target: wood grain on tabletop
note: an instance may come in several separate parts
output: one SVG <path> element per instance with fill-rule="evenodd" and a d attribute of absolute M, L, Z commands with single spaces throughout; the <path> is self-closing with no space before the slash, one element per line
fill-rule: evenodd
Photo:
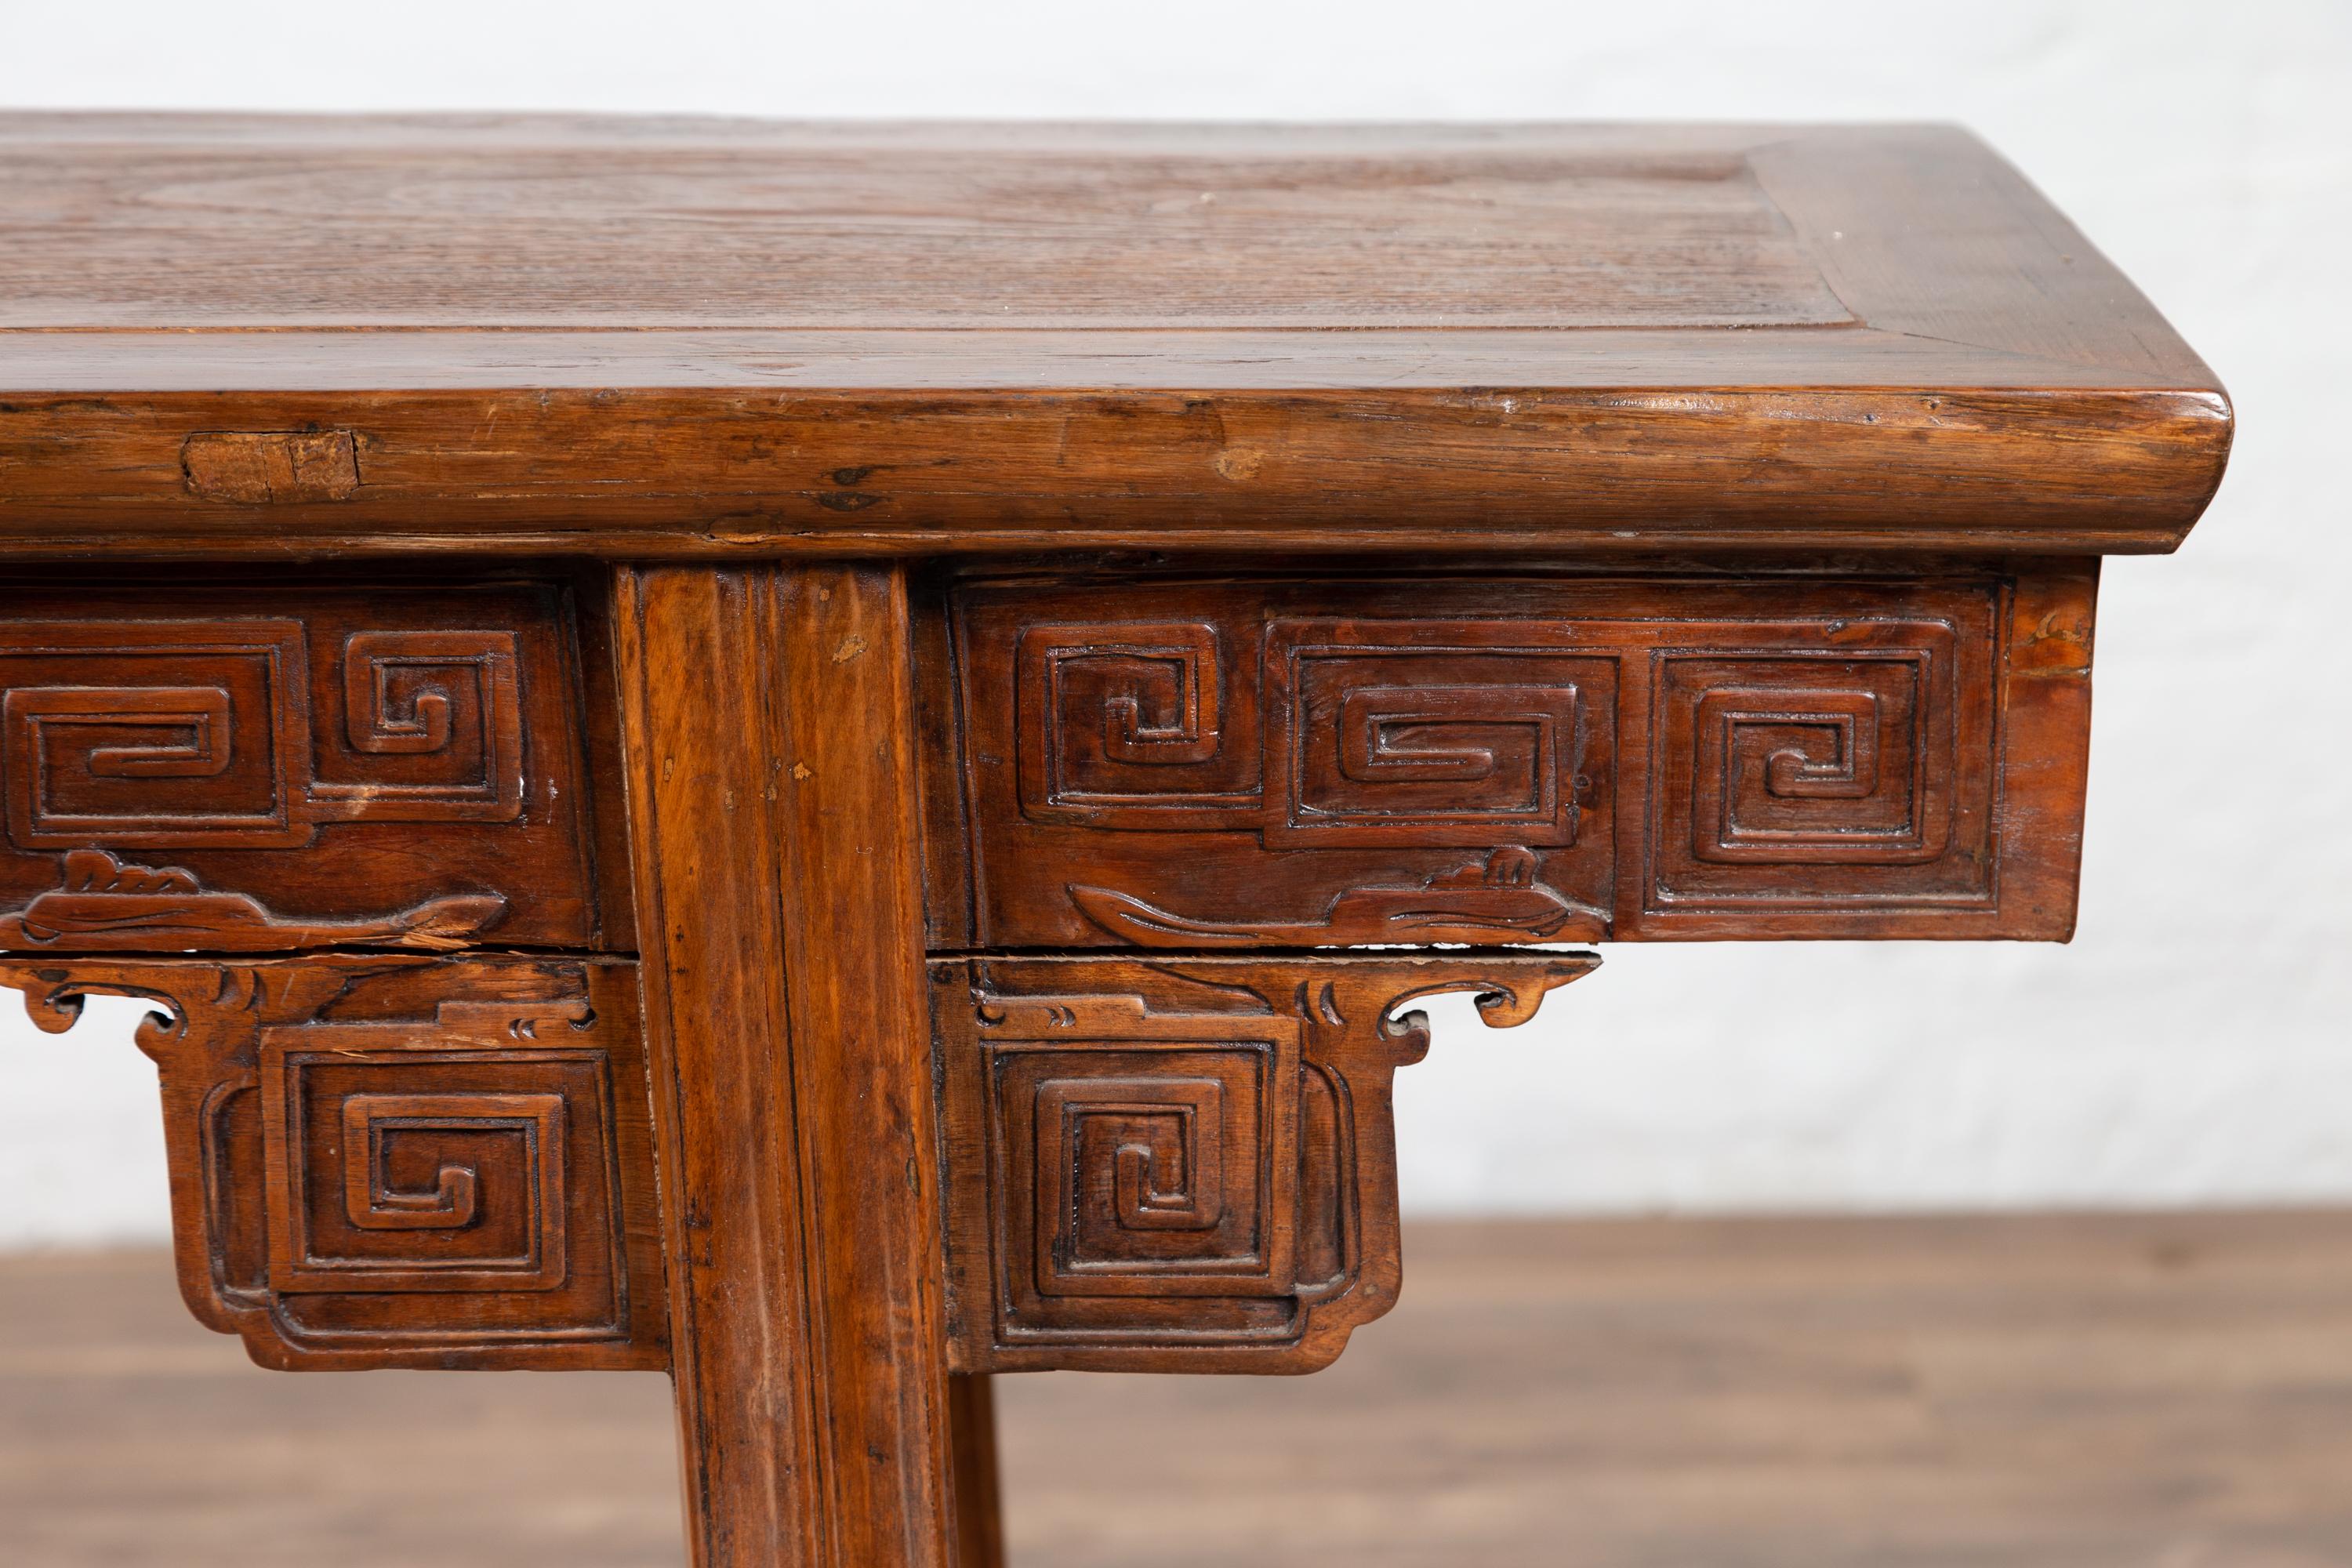
<path fill-rule="evenodd" d="M 908 127 L 529 117 L 341 119 L 32 114 L 0 121 L 0 551 L 73 557 L 111 541 L 164 555 L 545 550 L 620 556 L 1112 546 L 1637 551 L 1686 546 L 2146 551 L 2175 546 L 2217 485 L 2231 425 L 2220 384 L 2140 295 L 2009 166 L 1965 132 L 1939 127 Z M 310 443 L 236 457 L 190 438 L 272 435 Z"/>

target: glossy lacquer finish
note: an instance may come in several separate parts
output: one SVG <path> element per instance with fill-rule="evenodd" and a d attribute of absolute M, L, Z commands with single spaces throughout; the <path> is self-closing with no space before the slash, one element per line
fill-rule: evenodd
<path fill-rule="evenodd" d="M 2231 417 L 2214 377 L 2067 222 L 1965 132 L 1920 127 L 840 127 L 563 119 L 338 120 L 13 115 L 0 133 L 0 975 L 55 1030 L 94 992 L 147 999 L 139 1044 L 159 1065 L 183 1289 L 194 1313 L 275 1367 L 662 1368 L 676 1379 L 692 1553 L 700 1568 L 999 1563 L 991 1374 L 1042 1368 L 1298 1373 L 1327 1364 L 1401 1289 L 1391 1081 L 1431 1047 L 1416 999 L 1465 990 L 1503 1026 L 1598 966 L 1586 941 L 2067 937 L 2075 920 L 2098 556 L 2176 546 L 2219 482 Z"/>

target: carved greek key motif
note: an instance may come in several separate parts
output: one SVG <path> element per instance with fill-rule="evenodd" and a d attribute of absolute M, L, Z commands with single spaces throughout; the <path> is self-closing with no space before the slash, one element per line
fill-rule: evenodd
<path fill-rule="evenodd" d="M 341 1102 L 346 1205 L 350 1225 L 362 1229 L 466 1228 L 478 1219 L 480 1180 L 476 1164 L 436 1163 L 425 1192 L 394 1187 L 387 1143 L 402 1132 L 509 1131 L 518 1135 L 533 1177 L 526 1184 L 541 1198 L 548 1187 L 562 1191 L 560 1174 L 551 1183 L 541 1179 L 544 1161 L 560 1158 L 561 1097 L 525 1095 L 477 1096 L 356 1094 Z"/>
<path fill-rule="evenodd" d="M 1520 942 L 1605 933 L 1605 883 L 1610 845 L 1580 847 L 1589 811 L 1601 808 L 1613 754 L 1616 668 L 1613 659 L 1547 646 L 1515 621 L 1398 618 L 1356 621 L 1270 617 L 1257 626 L 1171 621 L 1029 625 L 1017 631 L 1014 747 L 1023 820 L 1118 832 L 1248 833 L 1265 851 L 1484 849 L 1489 859 L 1370 877 L 1300 858 L 1249 911 L 1190 908 L 1181 892 L 1087 880 L 1067 883 L 1066 896 L 1093 930 L 1150 945 L 1307 945 L 1368 942 Z M 1301 876 L 1322 883 L 1302 899 L 1278 884 Z"/>
<path fill-rule="evenodd" d="M 1280 751 L 1269 759 L 1281 805 L 1263 826 L 1267 846 L 1573 846 L 1579 837 L 1580 801 L 1607 755 L 1616 688 L 1613 660 L 1524 646 L 1526 631 L 1509 623 L 1276 621 L 1267 634 L 1269 734 L 1280 736 Z"/>
<path fill-rule="evenodd" d="M 1957 641 L 1950 627 L 1915 622 L 1885 629 L 1876 647 L 1728 653 L 1680 652 L 1660 655 L 1655 679 L 1660 776 L 1687 776 L 1687 792 L 1666 792 L 1655 802 L 1654 885 L 1667 900 L 1759 900 L 1823 904 L 1894 898 L 1927 901 L 1980 901 L 1990 896 L 1985 768 L 1962 765 L 1967 752 L 1989 748 L 1987 716 L 1962 700 Z"/>
<path fill-rule="evenodd" d="M 1926 814 L 1931 759 L 1918 731 L 1926 660 L 1884 660 L 1877 685 L 1859 688 L 1733 687 L 1708 690 L 1697 700 L 1693 853 L 1705 859 L 1797 861 L 1832 858 L 1889 863 L 1939 855 L 1949 824 Z M 1896 765 L 1883 770 L 1882 755 Z"/>
<path fill-rule="evenodd" d="M 1141 1079 L 1055 1080 L 1040 1088 L 1040 1110 L 1057 1123 L 1058 1136 L 1048 1152 L 1069 1175 L 1066 1189 L 1073 1211 L 1083 1205 L 1108 1219 L 1112 1235 L 1151 1230 L 1213 1231 L 1220 1227 L 1227 1212 L 1223 1199 L 1224 1082 L 1218 1079 Z M 1078 1270 L 1097 1262 L 1121 1263 L 1117 1247 L 1089 1245 L 1087 1237 L 1073 1234 L 1065 1266 Z M 1093 1203 L 1092 1174 L 1100 1171 L 1106 1149 L 1110 1156 L 1111 1202 L 1107 1205 Z"/>
<path fill-rule="evenodd" d="M 341 692 L 352 751 L 377 761 L 370 776 L 320 777 L 315 770 L 310 684 L 303 626 L 290 620 L 98 624 L 62 622 L 0 623 L 0 766 L 5 766 L 8 837 L 19 848 L 142 847 L 294 847 L 310 842 L 319 823 L 343 820 L 511 820 L 522 807 L 522 736 L 514 633 L 460 631 L 352 633 L 342 646 Z"/>
<path fill-rule="evenodd" d="M 322 816 L 364 820 L 509 820 L 520 812 L 523 786 L 522 737 L 516 638 L 512 633 L 469 631 L 374 631 L 352 634 L 341 652 L 345 730 L 352 750 L 384 760 L 366 781 L 314 781 L 308 788 L 314 810 Z"/>
<path fill-rule="evenodd" d="M 264 1028 L 260 1037 L 261 1079 L 271 1201 L 271 1283 L 278 1291 L 526 1291 L 556 1289 L 565 1282 L 566 1129 L 572 1104 L 601 1121 L 604 1063 L 601 1052 L 546 1046 L 487 1053 L 470 1042 L 511 1025 L 573 1024 L 585 1015 L 585 1002 L 549 1017 L 516 1017 L 513 1006 L 444 1003 L 428 1043 L 410 1026 L 332 1024 Z"/>
<path fill-rule="evenodd" d="M 1426 1049 L 1420 1016 L 1391 1016 L 1410 998 L 1448 989 L 1482 991 L 1481 1008 L 1497 1025 L 1525 1021 L 1545 991 L 1590 971 L 1597 960 L 1574 953 L 1315 961 L 1236 959 L 956 961 L 933 964 L 934 1009 L 948 1076 L 951 1274 L 963 1304 L 960 1350 L 964 1368 L 1170 1366 L 1171 1352 L 1194 1370 L 1304 1370 L 1336 1356 L 1350 1328 L 1386 1310 L 1397 1279 L 1389 1076 Z"/>
<path fill-rule="evenodd" d="M 8 837 L 21 849 L 56 849 L 88 846 L 286 847 L 308 841 L 312 828 L 299 815 L 293 771 L 306 765 L 309 732 L 301 627 L 291 621 L 253 620 L 94 626 L 70 622 L 0 622 L 0 768 L 5 772 Z"/>
<path fill-rule="evenodd" d="M 982 1007 L 980 1026 L 990 1055 L 1011 1191 L 1034 1194 L 1034 1271 L 1009 1279 L 1015 1313 L 1034 1329 L 1070 1320 L 1055 1298 L 1181 1294 L 1282 1295 L 1294 1284 L 1289 1215 L 1296 1206 L 1295 1137 L 1301 1026 L 1295 1020 L 1154 1015 L 1135 997 L 999 998 Z"/>
<path fill-rule="evenodd" d="M 965 740 L 959 777 L 975 893 L 966 918 L 972 946 L 1273 946 L 1730 935 L 1767 913 L 1785 934 L 1976 935 L 2052 931 L 2063 901 L 2036 892 L 2004 910 L 1994 804 L 2003 781 L 2001 585 L 1990 577 L 1906 584 L 1811 576 L 1773 583 L 1500 574 L 1475 579 L 1238 579 L 968 585 L 952 597 Z M 2003 822 L 2060 857 L 2072 853 L 2042 818 Z M 1162 763 L 1116 760 L 1119 740 L 1149 741 L 1170 750 Z M 1132 614 L 1126 623 L 1099 616 L 1106 601 Z M 1072 661 L 1055 685 L 1048 654 Z"/>
<path fill-rule="evenodd" d="M 220 687 L 82 689 L 72 688 L 22 688 L 8 691 L 8 705 L 26 728 L 29 757 L 45 762 L 50 751 L 43 730 L 79 726 L 101 731 L 111 725 L 126 731 L 164 731 L 162 736 L 113 746 L 97 745 L 88 751 L 84 763 L 91 778 L 209 777 L 226 772 L 232 757 L 231 697 Z"/>
<path fill-rule="evenodd" d="M 1276 622 L 1267 633 L 1264 681 L 1231 679 L 1215 627 L 1181 623 L 1028 627 L 1020 646 L 1021 773 L 1024 812 L 1034 819 L 1163 829 L 1255 829 L 1266 846 L 1568 844 L 1576 842 L 1580 767 L 1589 741 L 1581 683 L 1597 693 L 1597 725 L 1608 726 L 1614 686 L 1611 661 L 1509 647 L 1507 625 L 1396 622 L 1345 628 L 1323 622 Z M 1242 751 L 1263 734 L 1263 761 Z"/>
<path fill-rule="evenodd" d="M 661 1274 L 653 1238 L 625 1232 L 624 1209 L 650 1201 L 651 1162 L 632 968 L 623 963 L 321 953 L 290 961 L 26 960 L 0 964 L 0 984 L 24 988 L 28 1013 L 47 1030 L 70 1026 L 83 994 L 102 992 L 152 998 L 157 1005 L 138 1039 L 161 1068 L 183 1293 L 207 1325 L 243 1336 L 256 1359 L 275 1366 L 600 1366 L 662 1364 Z"/>
<path fill-rule="evenodd" d="M 504 582 L 462 590 L 289 581 L 261 584 L 30 586 L 0 607 L 0 944 L 111 950 L 259 952 L 329 943 L 444 944 L 498 924 L 513 942 L 552 947 L 597 945 L 614 905 L 600 889 L 593 855 L 592 772 L 578 736 L 590 710 L 580 701 L 568 586 Z M 109 855 L 180 875 L 168 889 L 93 879 L 81 860 L 60 877 L 57 856 Z M 189 895 L 185 907 L 84 900 L 82 894 Z M 157 616 L 157 603 L 201 605 L 203 616 Z"/>
<path fill-rule="evenodd" d="M 1181 826 L 1215 826 L 1254 808 L 1259 795 L 1254 692 L 1241 693 L 1239 705 L 1226 690 L 1231 665 L 1210 625 L 1177 622 L 1035 626 L 1023 633 L 1018 653 L 1021 785 L 1024 809 L 1040 820 Z"/>
<path fill-rule="evenodd" d="M 1561 777 L 1562 758 L 1572 753 L 1578 700 L 1575 688 L 1370 686 L 1349 689 L 1339 699 L 1329 744 L 1301 743 L 1295 806 L 1286 826 L 1295 831 L 1371 826 L 1403 827 L 1399 816 L 1450 827 L 1473 827 L 1484 834 L 1524 828 L 1527 837 L 1574 840 L 1574 792 Z"/>
<path fill-rule="evenodd" d="M 1116 1063 L 1086 1063 L 1105 1072 L 1039 1081 L 1019 1120 L 1029 1121 L 1037 1152 L 1040 1235 L 1037 1289 L 1045 1294 L 1118 1293 L 1148 1283 L 1150 1289 L 1182 1289 L 1184 1282 L 1213 1278 L 1219 1289 L 1230 1289 L 1229 1274 L 1263 1268 L 1264 1237 L 1255 1225 L 1258 1108 L 1266 1097 L 1252 1062 L 1206 1060 L 1200 1065 L 1227 1069 L 1225 1077 L 1180 1077 L 1163 1061 L 1158 1072 L 1116 1077 Z M 1226 1195 L 1229 1142 L 1233 1164 L 1245 1177 L 1230 1204 Z"/>

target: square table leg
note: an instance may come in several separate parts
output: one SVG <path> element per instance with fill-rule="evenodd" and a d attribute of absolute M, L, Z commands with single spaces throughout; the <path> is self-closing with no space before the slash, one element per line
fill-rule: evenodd
<path fill-rule="evenodd" d="M 991 1562 L 994 1498 L 974 1495 L 993 1461 L 976 1443 L 987 1412 L 984 1384 L 951 1382 L 947 1364 L 936 1121 L 922 968 L 918 822 L 905 574 L 887 564 L 743 567 L 658 566 L 620 573 L 616 628 L 671 1306 L 673 1352 L 694 1561 L 698 1568 L 877 1567 Z"/>

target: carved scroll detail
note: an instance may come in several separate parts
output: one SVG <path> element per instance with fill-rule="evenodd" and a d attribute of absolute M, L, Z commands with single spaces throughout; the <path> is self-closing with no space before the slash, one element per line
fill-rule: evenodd
<path fill-rule="evenodd" d="M 1398 1282 L 1389 1075 L 1426 1050 L 1426 1021 L 1396 1009 L 1416 997 L 1446 991 L 1479 991 L 1481 1013 L 1499 1026 L 1526 1021 L 1546 991 L 1591 971 L 1591 953 L 1371 959 L 982 960 L 935 963 L 932 995 L 947 1076 L 951 1242 L 959 1355 L 966 1371 L 1032 1368 L 1305 1371 L 1336 1357 L 1351 1328 L 1388 1310 Z"/>
<path fill-rule="evenodd" d="M 465 1049 L 479 1029 L 467 1004 L 443 1004 L 432 1056 L 421 1055 L 410 1026 L 318 1025 L 266 1028 L 261 1036 L 262 1087 L 271 1211 L 271 1279 L 278 1291 L 551 1291 L 565 1283 L 568 1089 L 601 1095 L 593 1076 L 567 1071 L 584 1061 L 576 1055 L 488 1061 Z M 585 1006 L 564 1009 L 575 1024 Z"/>
<path fill-rule="evenodd" d="M 1458 870 L 1454 851 L 1527 850 L 1537 858 L 1533 883 L 1610 924 L 1469 911 L 1434 940 L 1490 943 L 1599 934 L 1625 939 L 1765 933 L 1925 937 L 2063 930 L 2067 895 L 2006 880 L 2002 868 L 2072 863 L 2074 796 L 2011 746 L 2018 710 L 2002 670 L 2004 582 L 1990 572 L 1894 583 L 1807 574 L 1756 580 L 1497 573 L 1423 578 L 1280 575 L 966 584 L 950 594 L 962 736 L 959 800 L 975 894 L 967 905 L 970 946 L 1038 948 L 1383 941 L 1374 904 Z M 1094 766 L 1123 700 L 1162 727 L 1178 724 L 1179 668 L 1213 666 L 1220 695 L 1214 757 L 1125 772 L 1118 787 L 1151 795 L 1044 798 L 1033 784 L 1070 756 Z M 1051 710 L 1034 700 L 1041 647 L 1084 649 Z M 1123 647 L 1171 663 L 1087 664 Z M 2053 816 L 2007 808 L 2048 791 Z"/>
<path fill-rule="evenodd" d="M 1125 940 L 1148 947 L 1331 946 L 1454 942 L 1469 944 L 1598 938 L 1606 932 L 1606 912 L 1570 899 L 1538 881 L 1537 858 L 1524 847 L 1499 847 L 1484 859 L 1412 885 L 1374 885 L 1344 891 L 1334 898 L 1319 918 L 1307 921 L 1213 921 L 1171 913 L 1116 889 L 1072 884 L 1069 896 L 1092 921 Z"/>
<path fill-rule="evenodd" d="M 1933 859 L 1943 852 L 1949 821 L 1935 813 L 1927 797 L 1929 752 L 1921 741 L 1924 660 L 1882 661 L 1893 677 L 1879 687 L 1722 687 L 1705 692 L 1693 717 L 1696 751 L 1692 853 L 1703 860 L 1857 861 L 1888 864 Z"/>
<path fill-rule="evenodd" d="M 86 994 L 125 994 L 158 1003 L 136 1037 L 161 1069 L 183 1293 L 202 1321 L 243 1337 L 257 1360 L 272 1366 L 660 1366 L 663 1353 L 657 1253 L 624 1231 L 625 1184 L 650 1176 L 635 994 L 626 965 L 570 962 L 327 954 L 290 961 L 26 960 L 0 963 L 0 984 L 24 989 L 28 1015 L 52 1033 L 71 1026 Z"/>
<path fill-rule="evenodd" d="M 80 849 L 61 858 L 61 887 L 37 896 L 19 912 L 0 917 L 0 951 L 92 951 L 173 950 L 236 952 L 283 952 L 326 944 L 387 944 L 436 950 L 458 948 L 497 923 L 506 914 L 506 900 L 498 894 L 459 895 L 437 899 L 377 920 L 308 921 L 278 917 L 249 895 L 205 891 L 192 873 L 179 868 L 154 868 L 124 863 L 104 850 Z"/>
<path fill-rule="evenodd" d="M 0 621 L 0 767 L 5 767 L 8 837 L 22 849 L 65 849 L 84 846 L 284 848 L 305 843 L 313 830 L 300 816 L 295 770 L 306 764 L 309 733 L 302 627 L 289 619 L 100 623 Z"/>
<path fill-rule="evenodd" d="M 423 1129 L 512 1125 L 530 1147 L 534 1191 L 549 1185 L 561 1192 L 560 1173 L 551 1184 L 541 1173 L 546 1152 L 560 1154 L 561 1097 L 524 1095 L 486 1096 L 363 1094 L 350 1096 L 341 1106 L 347 1218 L 352 1226 L 363 1229 L 466 1228 L 478 1216 L 479 1173 L 475 1164 L 440 1163 L 432 1173 L 429 1192 L 396 1187 L 387 1173 L 384 1145 L 394 1132 Z"/>
<path fill-rule="evenodd" d="M 1020 795 L 1030 820 L 1158 830 L 1255 830 L 1266 847 L 1571 845 L 1577 841 L 1581 773 L 1591 726 L 1607 727 L 1615 676 L 1611 659 L 1513 646 L 1511 623 L 1275 621 L 1265 633 L 1264 676 L 1236 668 L 1217 627 L 1187 622 L 1030 626 L 1021 633 L 1016 670 Z"/>

